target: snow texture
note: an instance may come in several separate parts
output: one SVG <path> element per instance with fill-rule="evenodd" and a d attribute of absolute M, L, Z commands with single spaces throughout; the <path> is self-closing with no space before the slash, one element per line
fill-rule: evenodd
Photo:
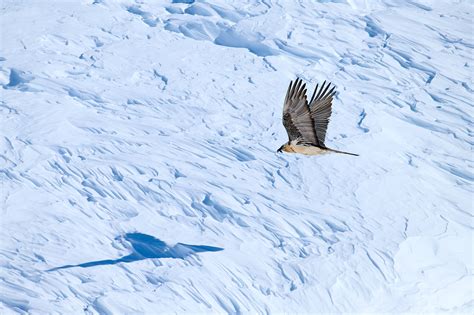
<path fill-rule="evenodd" d="M 454 312 L 473 312 L 473 89 L 473 1 L 384 0 L 254 1 L 73 0 L 53 1 L 2 0 L 1 9 L 0 91 L 0 177 L 1 183 L 0 314 L 118 314 L 195 313 Z M 289 81 L 300 77 L 313 87 L 327 78 L 337 86 L 326 144 L 335 149 L 358 153 L 359 157 L 334 154 L 313 157 L 275 153 L 288 138 L 281 122 L 282 103 Z"/>

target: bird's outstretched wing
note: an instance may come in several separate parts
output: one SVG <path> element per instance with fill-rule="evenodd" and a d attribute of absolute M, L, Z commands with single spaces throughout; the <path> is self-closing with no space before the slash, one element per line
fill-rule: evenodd
<path fill-rule="evenodd" d="M 330 116 L 332 112 L 331 106 L 333 97 L 336 93 L 335 86 L 331 86 L 330 81 L 327 85 L 325 80 L 319 89 L 317 84 L 315 89 L 309 105 L 311 118 L 314 122 L 314 129 L 319 146 L 325 147 L 325 138 Z"/>
<path fill-rule="evenodd" d="M 294 83 L 291 81 L 285 98 L 283 112 L 283 124 L 288 134 L 289 140 L 292 141 L 299 139 L 300 142 L 316 145 L 318 145 L 318 142 L 314 128 L 314 124 L 306 96 L 305 84 L 302 84 L 302 79 L 297 79 Z"/>

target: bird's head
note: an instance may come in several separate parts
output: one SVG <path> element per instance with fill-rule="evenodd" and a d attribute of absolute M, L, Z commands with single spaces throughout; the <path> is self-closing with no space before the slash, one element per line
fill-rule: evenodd
<path fill-rule="evenodd" d="M 276 151 L 280 153 L 283 151 L 286 152 L 289 152 L 289 144 L 287 143 L 284 144 Z"/>

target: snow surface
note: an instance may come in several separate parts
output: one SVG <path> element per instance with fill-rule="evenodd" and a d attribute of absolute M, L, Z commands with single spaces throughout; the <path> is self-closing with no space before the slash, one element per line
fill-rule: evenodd
<path fill-rule="evenodd" d="M 0 313 L 121 314 L 176 312 L 274 313 L 283 312 L 473 312 L 473 105 L 473 1 L 408 0 L 231 1 L 93 0 L 46 1 L 5 0 L 1 2 L 0 104 L 1 116 L 1 187 Z M 311 157 L 276 153 L 276 149 L 288 139 L 281 122 L 282 103 L 289 81 L 299 76 L 312 86 L 328 78 L 338 87 L 326 143 L 330 148 L 359 153 L 360 157 L 333 154 Z"/>

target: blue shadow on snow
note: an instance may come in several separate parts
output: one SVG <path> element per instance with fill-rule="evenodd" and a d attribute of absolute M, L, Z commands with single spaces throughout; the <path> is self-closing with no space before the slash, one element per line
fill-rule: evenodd
<path fill-rule="evenodd" d="M 102 265 L 113 265 L 121 262 L 126 263 L 152 258 L 170 258 L 183 259 L 193 254 L 201 252 L 214 252 L 223 250 L 223 248 L 201 245 L 193 245 L 178 243 L 175 246 L 171 247 L 164 242 L 152 236 L 140 233 L 127 233 L 122 237 L 132 245 L 132 253 L 126 256 L 116 259 L 111 259 L 95 261 L 74 265 L 67 265 L 53 268 L 46 271 L 52 271 L 75 267 L 80 267 L 84 268 Z"/>

